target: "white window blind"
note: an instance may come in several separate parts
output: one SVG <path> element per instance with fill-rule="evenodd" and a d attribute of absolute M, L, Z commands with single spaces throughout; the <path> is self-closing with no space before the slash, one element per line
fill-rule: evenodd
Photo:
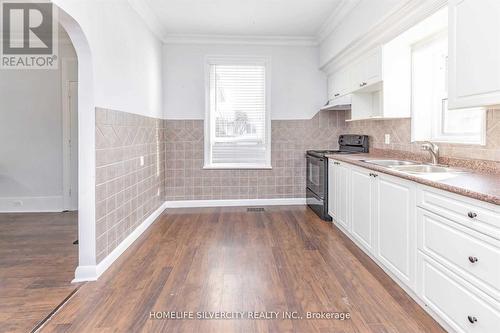
<path fill-rule="evenodd" d="M 219 61 L 215 63 L 209 63 L 209 99 L 208 122 L 209 126 L 206 141 L 206 167 L 235 168 L 263 168 L 270 167 L 269 130 L 266 89 L 266 65 L 264 61 L 244 62 Z"/>

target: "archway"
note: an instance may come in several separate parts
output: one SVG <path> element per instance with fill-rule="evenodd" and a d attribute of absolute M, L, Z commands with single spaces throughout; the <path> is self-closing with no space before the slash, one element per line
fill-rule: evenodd
<path fill-rule="evenodd" d="M 78 91 L 78 167 L 79 171 L 78 182 L 78 198 L 79 216 L 78 220 L 79 258 L 78 266 L 76 270 L 74 282 L 91 280 L 95 278 L 96 253 L 95 236 L 95 112 L 93 82 L 93 70 L 91 52 L 88 41 L 80 25 L 71 15 L 55 4 L 59 11 L 59 20 L 72 42 L 76 52 L 78 61 L 78 76 L 79 80 Z"/>

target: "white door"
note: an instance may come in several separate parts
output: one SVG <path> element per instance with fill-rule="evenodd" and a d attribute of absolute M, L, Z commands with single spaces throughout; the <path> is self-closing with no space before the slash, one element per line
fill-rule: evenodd
<path fill-rule="evenodd" d="M 374 196 L 373 185 L 375 181 L 370 170 L 353 168 L 351 171 L 351 184 L 350 188 L 351 200 L 351 223 L 352 227 L 351 232 L 352 236 L 365 247 L 368 251 L 372 252 L 374 235 L 373 231 L 374 227 L 374 216 L 373 212 L 374 200 Z"/>
<path fill-rule="evenodd" d="M 412 288 L 415 287 L 416 243 L 416 234 L 415 211 L 416 200 L 415 193 L 415 184 L 409 181 L 379 173 L 377 186 L 376 229 L 377 245 L 375 254 L 382 263 L 403 282 Z"/>
<path fill-rule="evenodd" d="M 449 0 L 449 108 L 460 108 L 493 105 L 500 105 L 500 0 Z"/>

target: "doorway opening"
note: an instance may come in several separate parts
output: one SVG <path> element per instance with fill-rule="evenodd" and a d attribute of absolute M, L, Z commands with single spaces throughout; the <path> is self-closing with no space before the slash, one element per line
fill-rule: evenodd
<path fill-rule="evenodd" d="M 2 103 L 0 114 L 0 199 L 0 294 L 2 294 L 0 326 L 2 330 L 29 332 L 39 325 L 62 302 L 79 286 L 71 283 L 75 270 L 79 264 L 79 244 L 74 242 L 79 238 L 79 148 L 79 88 L 77 52 L 65 28 L 60 24 L 57 41 L 59 49 L 57 69 L 30 69 L 0 70 L 0 99 Z"/>

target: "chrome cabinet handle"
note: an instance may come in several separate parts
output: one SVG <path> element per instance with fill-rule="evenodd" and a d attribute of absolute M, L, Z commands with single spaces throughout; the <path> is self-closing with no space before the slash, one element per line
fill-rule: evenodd
<path fill-rule="evenodd" d="M 337 97 L 341 94 L 337 93 L 333 96 L 336 97 Z"/>
<path fill-rule="evenodd" d="M 362 82 L 362 84 L 361 82 L 359 86 L 362 87 L 366 86 L 367 84 L 367 82 Z"/>
<path fill-rule="evenodd" d="M 378 175 L 373 173 L 371 173 L 368 175 L 375 178 L 379 176 Z"/>
<path fill-rule="evenodd" d="M 477 217 L 477 213 L 470 211 L 472 212 L 468 212 L 468 217 L 472 219 Z"/>
<path fill-rule="evenodd" d="M 471 263 L 475 263 L 478 262 L 478 258 L 474 256 L 469 256 L 468 259 Z"/>
<path fill-rule="evenodd" d="M 468 321 L 473 324 L 477 322 L 477 318 L 474 316 L 470 316 L 469 314 L 468 319 Z"/>

